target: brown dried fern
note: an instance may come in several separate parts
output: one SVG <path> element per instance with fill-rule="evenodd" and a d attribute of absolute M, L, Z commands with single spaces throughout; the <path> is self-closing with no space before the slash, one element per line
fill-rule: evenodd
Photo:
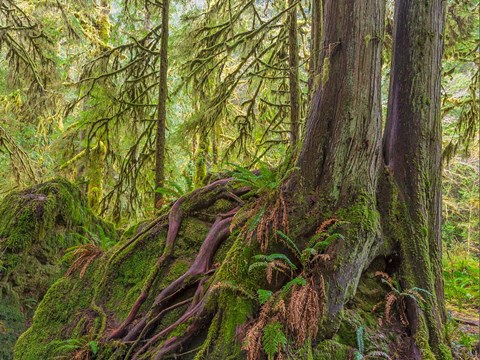
<path fill-rule="evenodd" d="M 71 257 L 75 258 L 75 259 L 66 272 L 66 276 L 69 276 L 75 272 L 80 269 L 80 278 L 82 278 L 86 272 L 89 266 L 95 259 L 99 257 L 103 254 L 103 250 L 99 247 L 93 244 L 86 244 L 75 247 L 73 250 L 72 248 Z"/>
<path fill-rule="evenodd" d="M 320 299 L 315 287 L 313 278 L 310 278 L 304 286 L 294 286 L 290 299 L 288 310 L 287 325 L 296 338 L 297 345 L 302 345 L 306 339 L 314 339 L 318 332 L 318 319 L 320 318 L 321 308 Z"/>

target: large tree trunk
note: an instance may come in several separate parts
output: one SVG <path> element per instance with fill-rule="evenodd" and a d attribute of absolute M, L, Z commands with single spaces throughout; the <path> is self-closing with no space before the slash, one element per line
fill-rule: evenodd
<path fill-rule="evenodd" d="M 308 87 L 309 95 L 310 97 L 316 88 L 315 79 L 318 69 L 320 65 L 319 63 L 321 46 L 322 30 L 323 22 L 322 10 L 323 10 L 322 0 L 312 0 L 312 22 L 311 27 L 310 50 L 309 75 L 308 83 Z"/>
<path fill-rule="evenodd" d="M 427 298 L 427 307 L 421 315 L 414 301 L 410 305 L 410 320 L 413 332 L 422 336 L 428 334 L 429 345 L 440 358 L 449 357 L 444 345 L 443 327 L 445 319 L 441 254 L 441 134 L 440 100 L 442 41 L 445 2 L 438 0 L 426 2 L 403 0 L 396 3 L 395 16 L 394 43 L 387 122 L 383 142 L 384 161 L 391 177 L 391 187 L 393 191 L 390 207 L 390 221 L 398 221 L 397 225 L 391 224 L 391 229 L 401 227 L 400 231 L 390 231 L 395 242 L 399 245 L 402 258 L 403 281 L 405 287 L 419 287 L 431 293 Z M 428 359 L 428 349 L 423 348 L 423 356 Z"/>
<path fill-rule="evenodd" d="M 296 0 L 288 0 L 288 6 L 293 8 L 288 12 L 288 28 L 289 64 L 289 79 L 290 111 L 290 143 L 293 153 L 296 153 L 297 146 L 299 141 L 300 115 L 299 76 L 299 51 L 298 40 L 297 17 L 297 11 Z"/>
<path fill-rule="evenodd" d="M 298 166 L 302 175 L 293 191 L 297 193 L 304 193 L 308 201 L 315 204 L 308 211 L 313 215 L 314 223 L 308 226 L 317 226 L 329 217 L 336 216 L 351 223 L 346 239 L 335 244 L 332 249 L 334 259 L 327 271 L 327 324 L 330 332 L 335 331 L 339 323 L 336 319 L 347 299 L 353 295 L 362 272 L 375 254 L 375 247 L 379 245 L 380 225 L 376 204 L 377 175 L 379 170 L 381 126 L 380 73 L 384 10 L 383 3 L 375 1 L 324 1 L 324 18 L 319 86 L 314 96 L 303 147 L 298 160 Z"/>

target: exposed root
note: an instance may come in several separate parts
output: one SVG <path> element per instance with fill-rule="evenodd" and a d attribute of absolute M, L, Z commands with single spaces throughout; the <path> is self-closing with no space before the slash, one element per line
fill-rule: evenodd
<path fill-rule="evenodd" d="M 151 309 L 127 334 L 123 339 L 126 342 L 135 341 L 132 347 L 132 349 L 137 345 L 139 340 L 143 339 L 158 323 L 167 309 L 167 304 L 174 298 L 178 296 L 195 283 L 199 282 L 194 296 L 189 307 L 181 317 L 174 323 L 158 333 L 146 342 L 133 358 L 137 358 L 141 354 L 154 345 L 158 340 L 166 335 L 179 325 L 186 322 L 193 317 L 198 317 L 203 311 L 204 303 L 201 299 L 204 293 L 203 286 L 205 282 L 205 276 L 213 272 L 212 265 L 213 257 L 221 242 L 230 236 L 230 224 L 233 217 L 239 208 L 236 208 L 226 213 L 218 215 L 214 223 L 210 229 L 194 261 L 188 270 L 160 292 L 155 299 Z M 184 341 L 186 334 L 180 338 L 169 339 L 156 354 L 156 358 L 179 347 Z M 195 333 L 197 326 L 194 321 L 185 334 Z"/>
<path fill-rule="evenodd" d="M 156 262 L 154 267 L 146 280 L 141 293 L 134 303 L 126 319 L 109 335 L 109 339 L 113 339 L 120 338 L 125 335 L 127 328 L 134 320 L 137 315 L 140 308 L 147 298 L 151 288 L 160 270 L 172 256 L 176 239 L 186 211 L 193 211 L 198 208 L 207 207 L 222 197 L 233 198 L 240 203 L 243 201 L 237 196 L 248 192 L 250 188 L 241 188 L 234 191 L 229 191 L 224 187 L 233 179 L 229 178 L 215 181 L 205 187 L 195 190 L 190 194 L 182 197 L 177 200 L 172 207 L 168 217 L 168 230 L 164 250 L 162 254 Z M 193 268 L 191 273 L 187 273 L 169 286 L 156 298 L 155 305 L 163 300 L 170 295 L 175 290 L 180 287 L 189 280 L 199 274 L 198 269 Z M 190 208 L 184 209 L 184 205 L 187 201 L 200 196 L 207 199 L 207 204 L 203 203 L 194 202 Z M 135 327 L 134 333 L 140 332 L 147 323 L 141 320 Z M 217 196 L 206 196 L 206 193 L 218 190 L 221 189 Z M 125 339 L 128 341 L 133 334 L 129 334 Z M 209 269 L 205 269 L 204 272 Z"/>

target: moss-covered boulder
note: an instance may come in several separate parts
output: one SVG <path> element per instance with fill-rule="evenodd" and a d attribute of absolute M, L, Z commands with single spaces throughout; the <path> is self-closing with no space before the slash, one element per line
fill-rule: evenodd
<path fill-rule="evenodd" d="M 214 199 L 209 201 L 207 197 L 200 209 L 192 209 L 190 205 L 196 202 L 186 202 L 183 207 L 185 215 L 177 236 L 173 252 L 154 277 L 157 260 L 166 250 L 165 241 L 168 230 L 168 214 L 161 215 L 156 219 L 135 229 L 127 231 L 116 245 L 90 264 L 82 278 L 78 271 L 67 277 L 62 277 L 51 287 L 38 307 L 31 326 L 19 339 L 15 347 L 15 359 L 52 359 L 58 357 L 72 358 L 83 353 L 94 355 L 96 359 L 127 359 L 128 348 L 120 341 L 108 340 L 108 335 L 128 316 L 129 312 L 150 278 L 154 279 L 147 298 L 138 311 L 143 315 L 152 305 L 156 296 L 168 285 L 187 271 L 194 261 L 215 219 L 215 214 L 229 212 L 235 205 L 235 201 L 229 200 L 210 194 Z M 235 340 L 237 326 L 247 322 L 247 315 L 253 311 L 253 307 L 230 293 L 229 299 L 221 297 L 213 299 L 231 304 L 228 311 L 222 313 L 222 322 L 216 331 L 209 331 L 208 326 L 197 336 L 197 349 L 208 336 L 208 343 L 215 343 L 215 352 L 210 351 L 208 359 L 223 359 L 221 348 L 240 352 L 241 342 Z M 173 324 L 189 307 L 188 300 L 183 306 L 181 301 L 190 299 L 195 293 L 196 286 L 188 286 L 174 309 L 165 314 L 152 331 L 154 334 Z M 239 252 L 239 258 L 245 255 L 249 260 L 252 254 L 250 249 L 241 242 L 241 246 L 233 246 L 234 237 L 232 237 L 221 243 L 212 260 L 212 264 L 220 264 L 227 256 L 227 252 Z M 171 332 L 171 336 L 181 333 L 186 324 Z M 220 271 L 215 278 L 218 281 L 226 271 Z M 245 259 L 241 259 L 244 269 L 248 269 Z M 207 306 L 212 307 L 218 306 L 211 301 Z M 196 355 L 193 351 L 191 358 Z"/>
<path fill-rule="evenodd" d="M 13 359 L 13 347 L 19 335 L 30 325 L 33 314 L 38 304 L 54 281 L 58 279 L 66 269 L 62 259 L 66 249 L 86 241 L 85 232 L 94 232 L 100 231 L 114 239 L 115 234 L 112 226 L 102 221 L 92 213 L 77 187 L 63 179 L 56 179 L 18 192 L 14 192 L 6 196 L 0 204 L 0 359 Z"/>

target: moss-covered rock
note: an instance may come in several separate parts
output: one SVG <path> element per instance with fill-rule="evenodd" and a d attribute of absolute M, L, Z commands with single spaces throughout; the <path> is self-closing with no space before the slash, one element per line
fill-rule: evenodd
<path fill-rule="evenodd" d="M 184 209 L 185 215 L 171 253 L 159 268 L 156 263 L 165 251 L 165 241 L 168 229 L 166 213 L 147 224 L 127 230 L 117 245 L 95 260 L 81 279 L 77 274 L 59 279 L 49 290 L 37 309 L 32 325 L 19 339 L 15 348 L 15 359 L 49 359 L 56 356 L 74 357 L 83 350 L 93 352 L 89 344 L 96 343 L 95 358 L 112 360 L 128 358 L 132 355 L 129 348 L 117 341 L 107 340 L 111 329 L 116 328 L 125 320 L 131 308 L 148 283 L 152 285 L 146 299 L 139 309 L 139 316 L 145 315 L 161 290 L 187 271 L 194 261 L 217 213 L 226 213 L 237 205 L 220 197 L 214 201 L 202 200 L 207 206 L 192 211 L 190 201 L 185 202 Z M 189 352 L 185 359 L 226 359 L 240 359 L 245 356 L 241 351 L 241 341 L 237 335 L 237 329 L 255 315 L 256 288 L 262 281 L 248 272 L 248 265 L 255 252 L 251 246 L 246 246 L 244 238 L 234 234 L 222 243 L 211 262 L 220 268 L 206 283 L 217 288 L 205 301 L 205 306 L 217 320 L 196 335 L 191 347 L 197 350 Z M 189 307 L 185 304 L 166 312 L 151 331 L 155 334 L 172 325 Z M 188 286 L 178 301 L 187 300 L 195 294 L 195 286 Z M 188 321 L 169 333 L 166 340 L 182 333 L 188 326 Z M 243 292 L 249 295 L 245 298 L 239 295 Z"/>
<path fill-rule="evenodd" d="M 66 270 L 61 260 L 67 248 L 83 243 L 86 239 L 84 235 L 86 231 L 97 232 L 99 226 L 107 236 L 114 238 L 115 234 L 112 226 L 103 222 L 92 213 L 77 187 L 63 179 L 56 179 L 18 192 L 14 192 L 6 196 L 0 204 L 0 320 L 5 328 L 0 334 L 0 359 L 11 359 L 13 355 L 13 346 L 17 338 L 29 325 L 37 305 L 53 282 Z"/>

